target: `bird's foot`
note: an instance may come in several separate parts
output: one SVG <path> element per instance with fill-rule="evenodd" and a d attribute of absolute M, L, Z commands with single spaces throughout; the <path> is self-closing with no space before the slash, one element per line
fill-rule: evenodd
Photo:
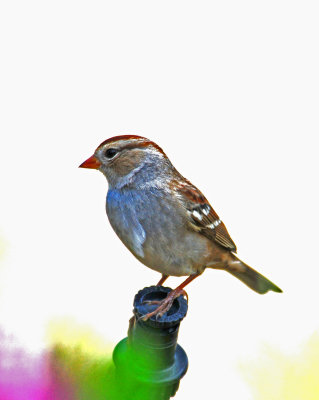
<path fill-rule="evenodd" d="M 145 301 L 143 302 L 144 304 L 153 305 L 158 305 L 158 307 L 153 311 L 144 315 L 140 318 L 144 321 L 147 321 L 148 319 L 154 315 L 155 315 L 157 319 L 161 317 L 168 311 L 169 311 L 175 299 L 182 295 L 186 297 L 188 303 L 188 296 L 186 292 L 182 289 L 176 288 L 176 289 L 169 292 L 166 298 L 160 301 L 156 300 Z"/>

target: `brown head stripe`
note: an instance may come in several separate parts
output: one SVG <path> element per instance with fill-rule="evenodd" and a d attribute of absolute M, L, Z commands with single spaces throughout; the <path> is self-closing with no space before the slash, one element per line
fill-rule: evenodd
<path fill-rule="evenodd" d="M 118 136 L 112 137 L 106 140 L 99 145 L 98 148 L 100 148 L 107 144 L 114 143 L 119 142 L 117 141 L 133 140 L 133 143 L 129 143 L 126 147 L 127 148 L 131 148 L 146 147 L 151 146 L 155 148 L 161 153 L 165 156 L 166 156 L 162 149 L 155 143 L 144 137 L 139 136 L 135 135 L 120 135 L 122 136 Z M 136 141 L 138 142 L 134 143 L 134 139 L 138 140 Z"/>

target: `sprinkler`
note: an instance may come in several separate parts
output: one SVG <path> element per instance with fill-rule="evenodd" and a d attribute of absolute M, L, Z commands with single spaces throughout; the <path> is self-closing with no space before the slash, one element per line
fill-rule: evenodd
<path fill-rule="evenodd" d="M 139 290 L 134 299 L 134 316 L 131 320 L 127 337 L 119 342 L 112 353 L 116 372 L 116 386 L 122 400 L 168 400 L 176 394 L 181 379 L 186 373 L 188 365 L 188 358 L 182 347 L 177 344 L 177 340 L 180 323 L 187 313 L 187 302 L 182 295 L 175 300 L 170 310 L 161 317 L 152 316 L 145 322 L 142 317 L 155 309 L 157 305 L 148 302 L 163 300 L 172 289 L 160 286 L 152 286 Z"/>

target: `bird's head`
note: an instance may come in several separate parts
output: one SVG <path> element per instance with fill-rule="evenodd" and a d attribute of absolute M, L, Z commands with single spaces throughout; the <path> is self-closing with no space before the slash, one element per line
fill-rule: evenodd
<path fill-rule="evenodd" d="M 161 148 L 155 143 L 146 138 L 134 135 L 124 135 L 110 138 L 101 143 L 97 148 L 92 156 L 82 163 L 79 167 L 84 168 L 96 169 L 102 172 L 106 177 L 110 185 L 114 187 L 122 187 L 134 180 L 140 180 L 145 181 L 154 179 L 171 165 L 167 157 Z"/>

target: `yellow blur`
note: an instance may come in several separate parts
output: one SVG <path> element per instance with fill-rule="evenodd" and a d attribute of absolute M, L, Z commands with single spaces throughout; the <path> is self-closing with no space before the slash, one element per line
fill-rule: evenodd
<path fill-rule="evenodd" d="M 305 343 L 300 347 L 299 351 L 294 354 L 285 354 L 279 350 L 269 347 L 264 349 L 259 358 L 248 364 L 242 365 L 240 369 L 252 390 L 254 400 L 319 400 L 319 334 L 316 333 Z"/>
<path fill-rule="evenodd" d="M 107 342 L 101 337 L 95 333 L 87 326 L 78 324 L 71 319 L 65 318 L 49 322 L 47 333 L 47 340 L 50 347 L 58 345 L 63 347 L 76 348 L 85 354 L 104 357 L 112 354 L 113 345 Z"/>

